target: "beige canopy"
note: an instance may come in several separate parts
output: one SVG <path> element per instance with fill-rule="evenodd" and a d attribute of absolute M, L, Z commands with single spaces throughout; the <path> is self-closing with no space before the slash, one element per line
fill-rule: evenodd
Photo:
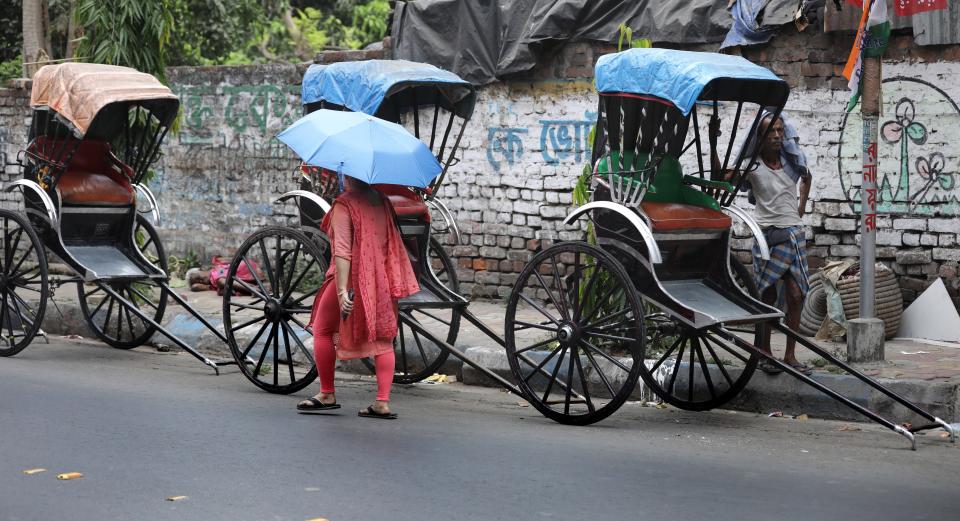
<path fill-rule="evenodd" d="M 87 130 L 99 111 L 108 105 L 116 102 L 170 99 L 178 100 L 171 90 L 151 75 L 126 67 L 110 65 L 79 63 L 65 63 L 54 65 L 47 65 L 39 69 L 34 77 L 31 98 L 31 106 L 36 107 L 47 106 L 72 123 L 82 134 L 86 134 Z"/>

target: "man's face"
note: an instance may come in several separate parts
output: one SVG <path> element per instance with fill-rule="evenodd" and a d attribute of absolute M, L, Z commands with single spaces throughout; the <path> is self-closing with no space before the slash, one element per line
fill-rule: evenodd
<path fill-rule="evenodd" d="M 760 130 L 762 136 L 767 127 L 769 127 L 769 131 L 767 133 L 762 146 L 762 152 L 774 152 L 779 153 L 781 149 L 784 136 L 784 129 L 782 121 L 779 118 L 771 122 L 772 121 L 768 118 L 764 120 Z"/>

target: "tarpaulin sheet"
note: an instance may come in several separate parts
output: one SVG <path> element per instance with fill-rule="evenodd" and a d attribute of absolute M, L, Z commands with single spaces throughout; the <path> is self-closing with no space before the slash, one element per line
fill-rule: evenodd
<path fill-rule="evenodd" d="M 432 85 L 450 88 L 441 88 L 441 93 L 461 117 L 469 117 L 473 110 L 474 98 L 471 84 L 452 73 L 432 65 L 401 60 L 368 60 L 353 62 L 343 62 L 326 65 L 315 64 L 310 66 L 304 76 L 301 89 L 303 104 L 324 101 L 371 115 L 376 114 L 384 98 L 407 86 Z"/>
<path fill-rule="evenodd" d="M 631 28 L 636 38 L 650 38 L 654 43 L 697 44 L 722 42 L 731 25 L 731 17 L 727 7 L 728 0 L 636 0 L 628 2 L 621 0 L 419 0 L 397 3 L 392 32 L 395 58 L 431 63 L 452 71 L 468 81 L 478 84 L 490 83 L 505 75 L 529 70 L 536 64 L 538 55 L 554 42 L 579 41 L 616 42 L 621 22 Z"/>
<path fill-rule="evenodd" d="M 755 80 L 767 80 L 780 83 L 780 79 L 770 71 L 738 56 L 653 48 L 649 49 L 633 49 L 600 57 L 596 66 L 596 86 L 599 93 L 624 93 L 652 95 L 673 102 L 685 115 L 690 112 L 703 90 L 711 81 L 720 78 Z"/>
<path fill-rule="evenodd" d="M 161 83 L 153 76 L 128 67 L 83 63 L 63 63 L 55 65 L 47 65 L 39 69 L 34 77 L 30 102 L 32 107 L 47 106 L 71 123 L 80 135 L 86 134 L 91 124 L 103 108 L 113 103 L 129 101 L 162 101 L 168 104 L 164 117 L 171 118 L 176 112 L 179 101 L 169 88 Z"/>

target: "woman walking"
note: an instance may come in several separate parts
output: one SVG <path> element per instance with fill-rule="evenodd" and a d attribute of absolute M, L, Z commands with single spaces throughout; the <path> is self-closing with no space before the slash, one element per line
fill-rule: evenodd
<path fill-rule="evenodd" d="M 389 398 L 395 363 L 393 341 L 397 334 L 397 301 L 420 290 L 394 220 L 394 212 L 387 198 L 363 181 L 344 176 L 346 190 L 339 195 L 321 225 L 332 246 L 332 262 L 314 305 L 310 323 L 314 337 L 314 352 L 321 386 L 320 393 L 297 404 L 298 411 L 305 413 L 324 412 L 340 408 L 335 396 L 334 369 L 336 359 L 374 358 L 377 386 L 376 402 L 358 413 L 362 417 L 394 419 L 398 416 L 390 411 Z"/>

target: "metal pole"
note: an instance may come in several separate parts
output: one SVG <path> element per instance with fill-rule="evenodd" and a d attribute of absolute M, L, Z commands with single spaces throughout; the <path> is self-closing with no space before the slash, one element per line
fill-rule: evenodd
<path fill-rule="evenodd" d="M 860 301 L 859 318 L 875 318 L 875 273 L 877 213 L 877 158 L 878 122 L 880 109 L 881 58 L 864 56 L 863 61 L 861 110 L 863 122 L 863 159 L 861 196 L 860 287 Z"/>

